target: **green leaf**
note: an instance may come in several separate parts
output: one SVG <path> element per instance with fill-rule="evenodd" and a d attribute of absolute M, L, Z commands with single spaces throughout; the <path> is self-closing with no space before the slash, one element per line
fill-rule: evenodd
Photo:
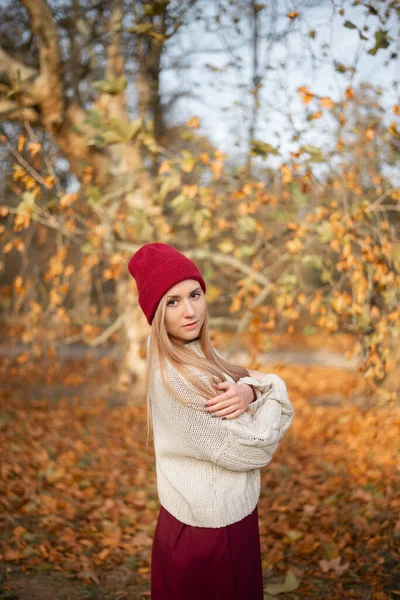
<path fill-rule="evenodd" d="M 375 42 L 375 46 L 368 51 L 368 54 L 373 55 L 375 55 L 379 49 L 383 49 L 387 48 L 390 44 L 389 40 L 388 39 L 388 31 L 386 30 L 378 30 L 374 35 L 376 41 Z"/>
<path fill-rule="evenodd" d="M 344 73 L 347 71 L 348 67 L 347 67 L 342 63 L 341 63 L 338 61 L 334 61 L 334 66 L 336 71 L 340 73 Z"/>
<path fill-rule="evenodd" d="M 192 153 L 186 150 L 185 149 L 182 153 L 183 159 L 181 165 L 182 170 L 186 173 L 191 173 L 196 163 L 196 160 Z"/>
<path fill-rule="evenodd" d="M 306 325 L 308 326 L 304 327 L 302 331 L 303 335 L 310 336 L 315 335 L 316 333 L 316 327 L 315 327 L 311 325 Z"/>
<path fill-rule="evenodd" d="M 286 535 L 290 540 L 295 541 L 302 538 L 303 537 L 303 533 L 299 531 L 295 530 L 289 530 L 286 534 Z"/>
<path fill-rule="evenodd" d="M 139 133 L 143 126 L 143 122 L 141 118 L 134 121 L 128 121 L 124 119 L 112 118 L 110 122 L 112 129 L 119 137 L 121 142 L 128 142 L 132 140 Z"/>
<path fill-rule="evenodd" d="M 358 29 L 356 25 L 353 23 L 347 20 L 346 20 L 344 24 L 344 27 L 351 29 Z"/>
<path fill-rule="evenodd" d="M 96 129 L 100 129 L 104 127 L 104 116 L 103 112 L 98 110 L 90 109 L 91 110 L 87 110 L 85 116 L 84 123 L 87 124 Z"/>
<path fill-rule="evenodd" d="M 164 179 L 161 185 L 159 195 L 160 201 L 164 201 L 168 193 L 180 187 L 181 183 L 181 178 L 180 173 L 176 172 L 170 175 Z"/>
<path fill-rule="evenodd" d="M 368 309 L 364 308 L 362 313 L 360 316 L 359 314 L 355 315 L 355 320 L 358 327 L 363 333 L 365 333 L 369 331 L 371 326 L 371 320 L 368 311 Z"/>
<path fill-rule="evenodd" d="M 334 234 L 332 230 L 328 221 L 325 221 L 316 226 L 316 230 L 319 235 L 321 243 L 326 243 L 332 240 L 334 236 Z"/>
<path fill-rule="evenodd" d="M 247 215 L 243 216 L 239 216 L 237 220 L 239 229 L 244 232 L 247 233 L 252 233 L 257 230 L 256 229 L 256 220 L 253 218 Z"/>
<path fill-rule="evenodd" d="M 105 80 L 98 81 L 93 83 L 93 87 L 101 92 L 110 94 L 111 95 L 116 95 L 124 91 L 127 85 L 127 81 L 126 76 L 122 75 L 117 78 L 112 78 Z"/>
<path fill-rule="evenodd" d="M 303 145 L 300 149 L 304 152 L 308 153 L 310 156 L 308 160 L 308 162 L 322 162 L 326 161 L 322 153 L 321 149 L 309 144 L 305 144 L 307 145 Z"/>
<path fill-rule="evenodd" d="M 244 244 L 239 247 L 240 253 L 241 258 L 247 258 L 253 256 L 255 252 L 255 247 L 251 245 L 248 245 Z"/>
<path fill-rule="evenodd" d="M 318 255 L 306 254 L 301 256 L 301 261 L 303 265 L 310 268 L 314 268 L 320 270 L 322 266 L 322 258 Z"/>
<path fill-rule="evenodd" d="M 142 23 L 132 26 L 128 31 L 135 34 L 139 35 L 148 34 L 153 31 L 153 24 L 150 22 L 146 23 Z"/>
<path fill-rule="evenodd" d="M 95 146 L 95 147 L 100 149 L 104 147 L 107 144 L 101 135 L 96 135 L 87 142 L 87 145 L 90 146 Z"/>
<path fill-rule="evenodd" d="M 89 206 L 94 206 L 102 203 L 102 195 L 98 186 L 90 185 L 87 187 L 86 194 L 86 200 Z"/>
<path fill-rule="evenodd" d="M 213 65 L 209 63 L 206 63 L 205 66 L 206 68 L 215 73 L 221 73 L 226 71 L 226 67 L 218 67 Z"/>
<path fill-rule="evenodd" d="M 151 3 L 145 3 L 143 6 L 143 14 L 146 16 L 153 16 L 162 15 L 165 11 L 167 4 L 168 6 L 169 0 L 153 0 L 153 2 Z"/>
<path fill-rule="evenodd" d="M 289 290 L 290 290 L 296 287 L 299 283 L 298 278 L 295 274 L 287 273 L 280 277 L 279 282 L 281 284 L 287 288 Z"/>
<path fill-rule="evenodd" d="M 101 138 L 103 139 L 105 145 L 110 145 L 116 143 L 120 143 L 124 141 L 124 140 L 120 133 L 116 131 L 112 130 L 107 130 L 101 134 Z"/>
<path fill-rule="evenodd" d="M 35 205 L 35 196 L 32 192 L 26 191 L 22 193 L 22 199 L 20 203 L 18 204 L 17 209 L 18 212 L 31 211 L 34 209 Z"/>
<path fill-rule="evenodd" d="M 264 158 L 270 154 L 276 155 L 280 155 L 279 151 L 274 147 L 270 144 L 257 140 L 253 139 L 250 141 L 251 149 L 251 154 L 254 156 L 260 156 Z"/>
<path fill-rule="evenodd" d="M 169 206 L 176 210 L 178 212 L 183 212 L 188 207 L 188 203 L 190 204 L 191 201 L 185 195 L 181 193 L 172 200 L 169 202 Z"/>

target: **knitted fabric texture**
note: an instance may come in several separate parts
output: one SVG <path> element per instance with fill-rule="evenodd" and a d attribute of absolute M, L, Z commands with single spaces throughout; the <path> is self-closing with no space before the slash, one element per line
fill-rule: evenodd
<path fill-rule="evenodd" d="M 193 279 L 198 281 L 204 292 L 206 292 L 206 285 L 200 271 L 195 263 L 189 259 L 171 245 L 160 243 L 151 243 L 143 246 L 132 256 L 128 263 L 129 272 L 136 281 L 138 292 L 138 300 L 150 326 L 157 307 L 162 297 L 170 288 L 186 279 Z"/>
<path fill-rule="evenodd" d="M 260 381 L 252 377 L 241 378 L 237 383 L 249 383 L 256 390 L 257 398 L 240 417 L 226 421 L 219 417 L 211 417 L 201 394 L 168 363 L 166 367 L 167 379 L 172 388 L 187 404 L 183 405 L 173 397 L 163 382 L 159 367 L 155 359 L 151 395 L 158 495 L 161 505 L 180 521 L 191 526 L 218 528 L 237 522 L 251 513 L 258 503 L 260 492 L 260 468 L 268 465 L 283 435 L 292 423 L 294 412 L 284 381 L 275 374 L 266 374 Z M 198 339 L 185 345 L 197 354 L 204 356 Z M 192 366 L 195 376 L 205 380 L 204 372 Z M 234 381 L 229 375 L 225 374 L 227 380 Z M 193 409 L 200 407 L 201 411 Z"/>

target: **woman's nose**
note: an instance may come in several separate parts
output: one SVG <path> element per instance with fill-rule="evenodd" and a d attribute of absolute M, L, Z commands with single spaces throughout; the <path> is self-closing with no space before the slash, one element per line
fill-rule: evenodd
<path fill-rule="evenodd" d="M 184 314 L 188 316 L 193 315 L 195 311 L 194 312 L 194 308 L 190 300 L 188 300 L 184 302 Z"/>

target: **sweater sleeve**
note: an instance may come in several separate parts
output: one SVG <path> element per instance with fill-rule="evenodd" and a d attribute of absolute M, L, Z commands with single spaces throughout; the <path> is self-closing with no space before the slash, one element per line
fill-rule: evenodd
<path fill-rule="evenodd" d="M 223 450 L 225 464 L 230 458 L 234 460 L 236 451 L 239 451 L 238 446 L 243 453 L 243 448 L 251 446 L 258 448 L 264 453 L 265 465 L 271 460 L 280 440 L 293 421 L 294 410 L 289 398 L 286 386 L 283 380 L 277 374 L 266 374 L 260 381 L 252 377 L 245 377 L 237 382 L 248 383 L 261 393 L 257 400 L 249 404 L 248 411 L 236 419 L 225 421 L 231 433 L 229 444 Z"/>
<path fill-rule="evenodd" d="M 236 471 L 248 471 L 266 466 L 270 461 L 282 436 L 291 423 L 293 416 L 293 412 L 284 382 L 276 375 L 267 375 L 260 382 L 254 378 L 246 378 L 262 392 L 250 414 L 246 412 L 235 419 L 223 420 L 219 417 L 213 418 L 206 409 L 204 399 L 194 386 L 187 383 L 172 369 L 167 369 L 169 383 L 173 392 L 185 399 L 185 405 L 174 399 L 164 385 L 161 395 L 168 394 L 172 402 L 172 410 L 168 410 L 163 403 L 163 421 L 167 429 L 179 437 L 180 446 L 184 448 L 185 454 L 203 460 L 208 460 L 225 468 Z M 158 374 L 157 385 L 162 386 L 160 373 Z M 199 370 L 199 377 L 203 376 Z"/>

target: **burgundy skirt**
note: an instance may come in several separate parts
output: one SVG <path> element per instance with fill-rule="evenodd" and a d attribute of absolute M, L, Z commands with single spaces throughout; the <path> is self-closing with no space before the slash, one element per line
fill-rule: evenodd
<path fill-rule="evenodd" d="M 250 514 L 240 521 L 220 528 L 195 527 L 181 523 L 161 505 L 155 530 L 152 548 L 151 583 L 151 600 L 263 600 L 263 589 L 262 568 L 257 506 Z"/>

